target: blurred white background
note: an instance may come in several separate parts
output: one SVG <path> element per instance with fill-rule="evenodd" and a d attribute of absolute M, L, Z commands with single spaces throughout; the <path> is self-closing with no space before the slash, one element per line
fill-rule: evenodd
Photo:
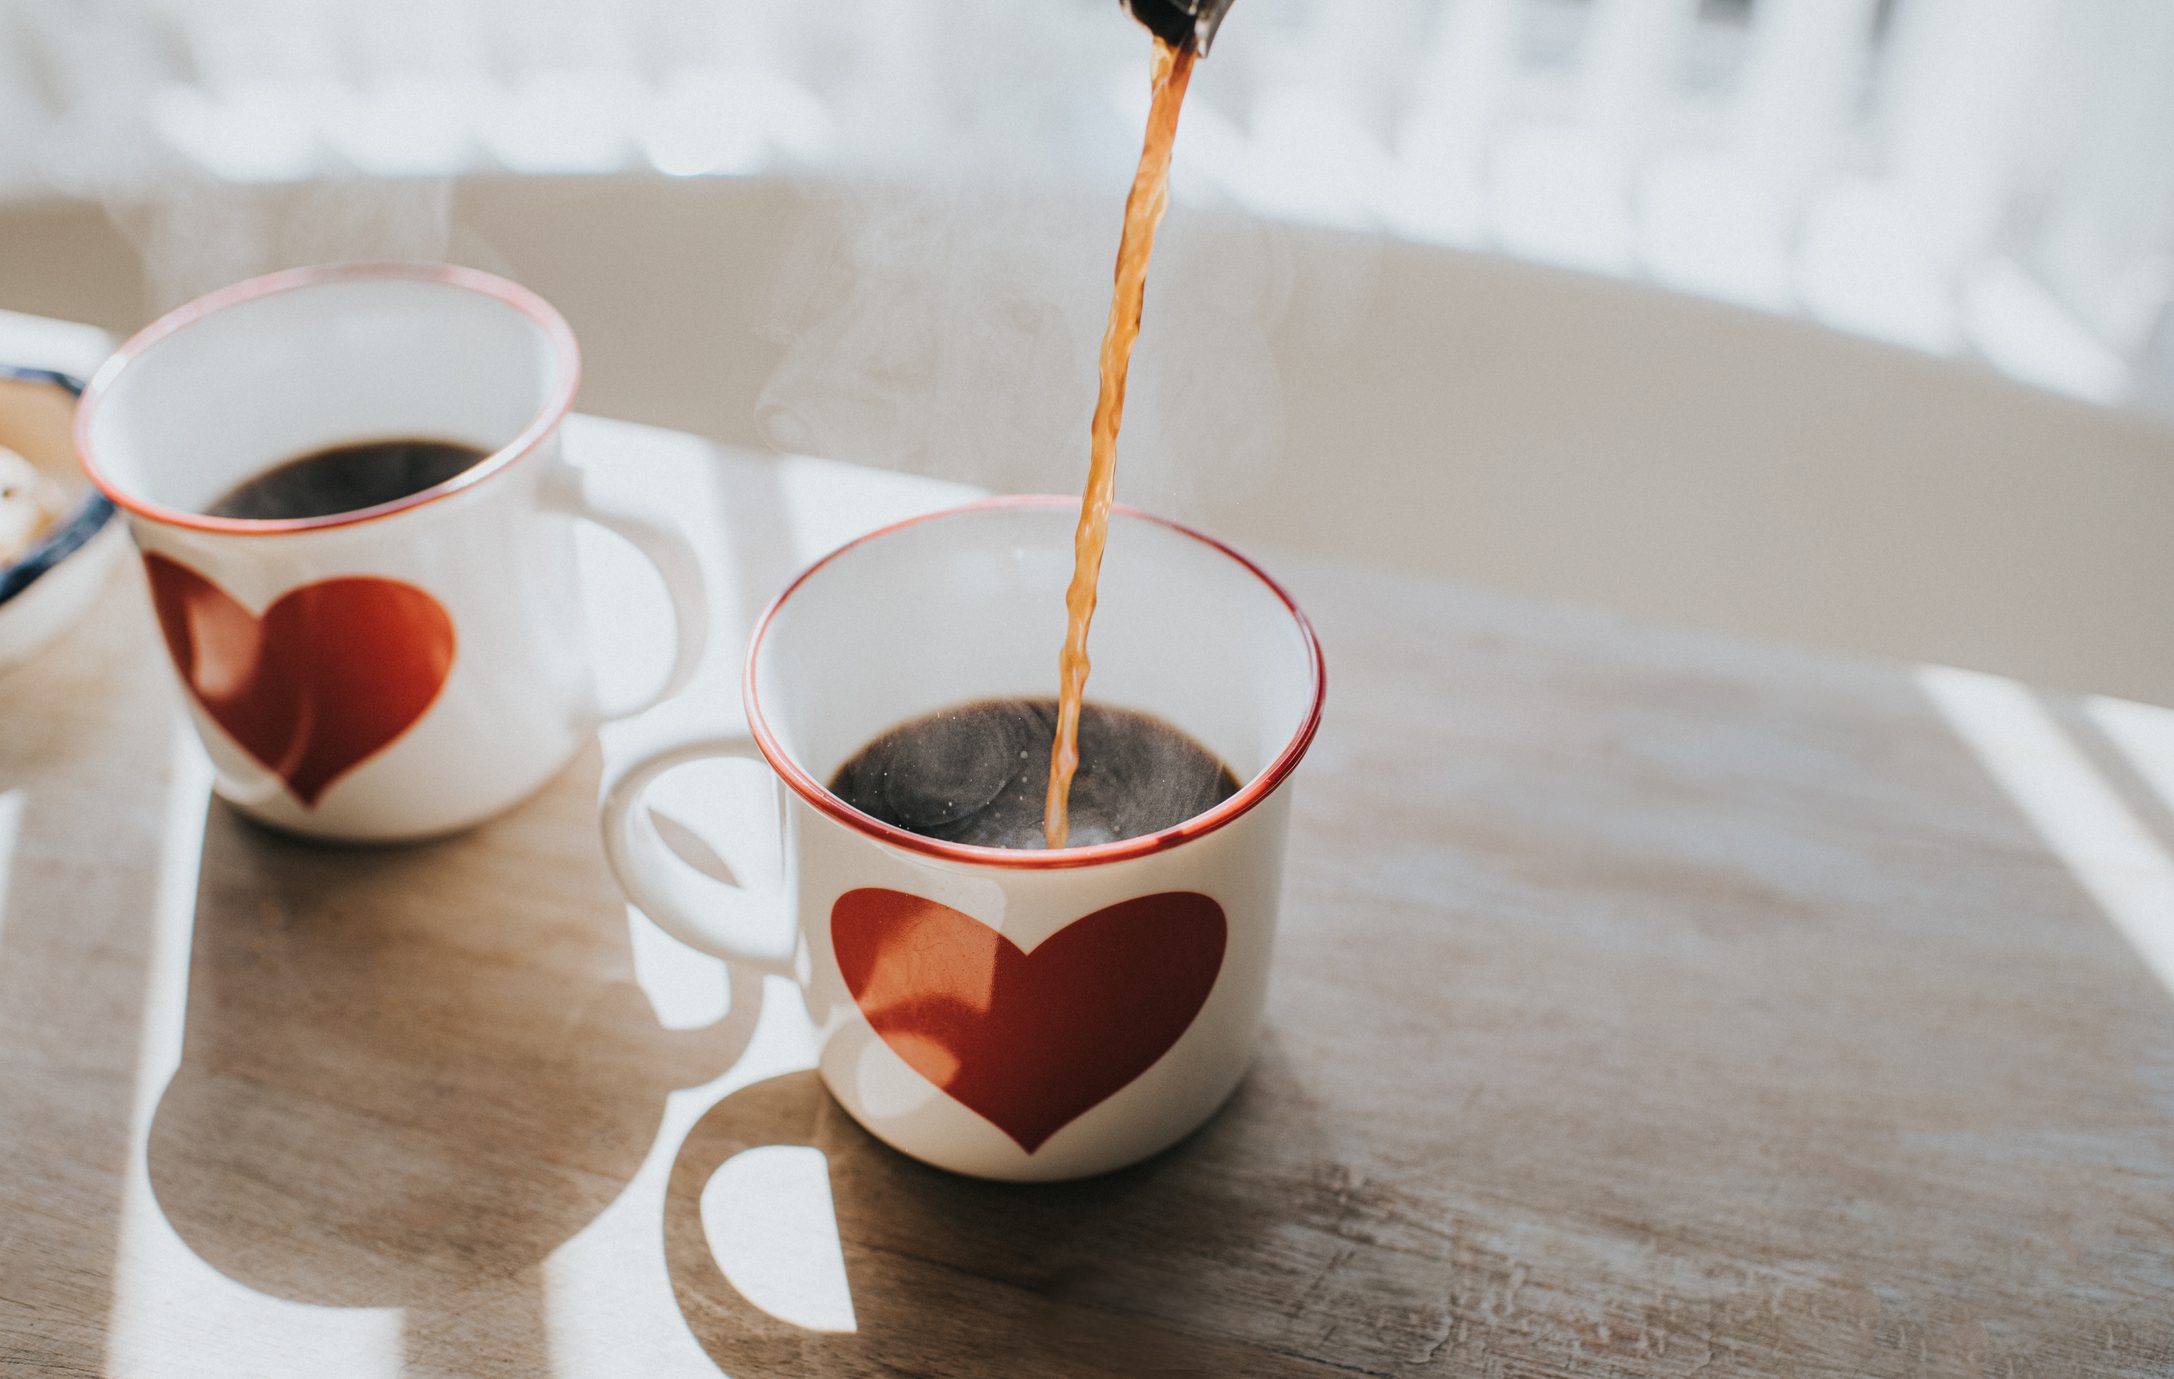
<path fill-rule="evenodd" d="M 2016 378 L 2088 399 L 2174 408 L 2174 6 L 2163 0 L 1240 0 L 1187 114 L 1179 199 L 1638 278 L 1932 352 L 1982 359 Z M 712 0 L 0 0 L 0 199 L 197 202 L 208 187 L 507 173 L 731 178 L 761 171 L 912 179 L 979 165 L 1008 178 L 1062 182 L 1121 168 L 1137 139 L 1142 37 L 1108 0 L 843 0 L 818 6 Z M 228 245 L 151 287 L 159 298 L 252 270 L 276 248 Z M 387 248 L 400 251 L 414 190 L 358 215 L 387 222 Z"/>
<path fill-rule="evenodd" d="M 2174 571 L 2174 8 L 2170 0 L 1238 0 L 1191 88 L 1128 410 L 1119 497 L 1246 541 L 1755 634 L 1990 670 L 2174 704 L 2164 602 Z M 366 257 L 450 258 L 519 277 L 565 310 L 584 346 L 583 410 L 683 429 L 734 445 L 818 454 L 1014 491 L 1077 491 L 1119 217 L 1146 110 L 1148 39 L 1110 0 L 839 0 L 0 0 L 0 307 L 128 329 L 196 293 L 284 264 Z"/>

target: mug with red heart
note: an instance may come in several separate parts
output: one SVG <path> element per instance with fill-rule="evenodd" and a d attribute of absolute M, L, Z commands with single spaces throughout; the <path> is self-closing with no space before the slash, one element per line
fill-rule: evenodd
<path fill-rule="evenodd" d="M 570 327 L 545 301 L 513 283 L 471 269 L 429 264 L 349 264 L 289 271 L 237 284 L 174 311 L 129 340 L 92 380 L 76 416 L 77 451 L 94 481 L 126 514 L 148 576 L 156 616 L 223 798 L 264 823 L 296 833 L 352 841 L 416 840 L 472 826 L 529 796 L 565 768 L 602 719 L 636 711 L 677 690 L 692 673 L 704 634 L 702 585 L 693 551 L 677 533 L 592 503 L 561 453 L 560 429 L 578 387 L 579 357 Z M 572 525 L 579 519 L 603 525 L 634 544 L 662 573 L 677 619 L 676 664 L 643 704 L 613 709 L 597 703 L 583 632 Z"/>
<path fill-rule="evenodd" d="M 1206 1121 L 1242 1078 L 1264 1007 L 1282 875 L 1291 776 L 1318 726 L 1326 684 L 1318 642 L 1299 608 L 1261 569 L 1214 539 L 1132 509 L 1114 511 L 1100 585 L 1089 701 L 1150 713 L 1216 755 L 1243 785 L 1208 811 L 1150 834 L 1049 851 L 974 846 L 909 831 L 855 809 L 824 783 L 894 726 L 961 703 L 1046 697 L 1053 687 L 1072 567 L 1076 498 L 999 498 L 897 524 L 851 542 L 802 573 L 762 616 L 749 648 L 743 696 L 748 730 L 670 747 L 627 767 L 605 795 L 605 850 L 632 900 L 664 928 L 699 948 L 796 979 L 819 1039 L 819 1074 L 843 1107 L 882 1141 L 943 1169 L 1000 1180 L 1059 1180 L 1110 1171 L 1166 1148 Z M 665 771 L 706 757 L 761 757 L 785 788 L 779 876 L 730 886 L 679 860 L 655 827 L 645 796 Z"/>

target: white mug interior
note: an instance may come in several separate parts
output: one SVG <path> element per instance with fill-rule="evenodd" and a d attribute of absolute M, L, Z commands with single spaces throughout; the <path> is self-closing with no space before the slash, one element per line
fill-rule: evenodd
<path fill-rule="evenodd" d="M 900 525 L 848 546 L 812 570 L 779 600 L 758 638 L 749 669 L 750 706 L 794 767 L 820 785 L 877 736 L 916 717 L 976 700 L 1055 697 L 1065 619 L 1064 594 L 1073 570 L 1076 499 L 1003 499 Z M 1187 733 L 1249 783 L 1301 748 L 1318 705 L 1321 668 L 1309 628 L 1282 591 L 1242 558 L 1211 540 L 1155 518 L 1121 509 L 1113 513 L 1090 642 L 1088 702 L 1148 712 Z"/>
<path fill-rule="evenodd" d="M 526 309 L 509 293 L 466 285 L 461 270 L 391 265 L 304 273 L 212 297 L 137 348 L 125 366 L 94 387 L 94 406 L 83 433 L 83 449 L 109 487 L 153 507 L 198 514 L 237 485 L 281 461 L 349 442 L 408 437 L 455 441 L 495 454 L 523 447 L 571 389 L 578 364 L 569 334 L 555 316 Z"/>

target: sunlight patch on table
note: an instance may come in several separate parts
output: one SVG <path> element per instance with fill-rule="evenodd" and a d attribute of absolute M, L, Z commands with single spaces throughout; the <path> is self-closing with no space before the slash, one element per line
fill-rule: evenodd
<path fill-rule="evenodd" d="M 2168 809 L 2174 811 L 2174 709 L 2133 701 L 2100 697 L 2086 701 L 2088 716 Z"/>
<path fill-rule="evenodd" d="M 173 742 L 143 1000 L 143 1013 L 107 1342 L 107 1372 L 114 1376 L 228 1375 L 250 1373 L 305 1373 L 330 1379 L 388 1379 L 400 1372 L 403 1355 L 401 1310 L 316 1306 L 264 1294 L 223 1275 L 196 1255 L 169 1224 L 157 1202 L 146 1170 L 146 1144 L 156 1109 L 180 1061 L 186 1016 L 190 954 L 212 767 L 185 726 Z M 178 1356 L 217 1356 L 203 1369 L 190 1369 Z"/>
<path fill-rule="evenodd" d="M 748 1302 L 784 1322 L 816 1332 L 854 1333 L 856 1324 L 829 1180 L 827 1155 L 813 1146 L 771 1145 L 746 1150 L 723 1163 L 705 1186 L 700 1201 L 703 1230 L 710 1249 L 726 1279 Z"/>
<path fill-rule="evenodd" d="M 778 461 L 777 476 L 794 557 L 799 564 L 809 563 L 846 542 L 878 528 L 920 514 L 942 510 L 986 496 L 982 489 L 923 476 L 871 469 L 803 456 L 790 456 Z"/>
<path fill-rule="evenodd" d="M 648 1000 L 662 1028 L 678 1031 L 703 1029 L 726 1017 L 731 1007 L 725 962 L 684 944 L 648 920 L 636 907 L 627 907 L 629 938 L 635 980 Z"/>
<path fill-rule="evenodd" d="M 1943 667 L 1921 667 L 1917 674 L 1921 688 L 2164 986 L 2174 993 L 2174 862 L 2029 689 L 2003 677 Z"/>
<path fill-rule="evenodd" d="M 575 536 L 580 570 L 586 629 L 600 704 L 631 706 L 649 696 L 669 671 L 676 638 L 670 595 L 655 568 L 623 538 L 587 523 L 577 526 Z"/>
<path fill-rule="evenodd" d="M 669 1210 L 667 1195 L 671 1170 L 692 1127 L 722 1099 L 741 1088 L 815 1066 L 815 1035 L 797 984 L 773 974 L 762 979 L 758 1022 L 751 1042 L 731 1068 L 709 1083 L 672 1092 L 646 1160 L 611 1205 L 549 1256 L 544 1265 L 546 1322 L 555 1371 L 562 1374 L 639 1374 L 648 1379 L 709 1379 L 718 1373 L 677 1307 L 660 1222 Z"/>
<path fill-rule="evenodd" d="M 26 796 L 22 789 L 0 792 L 0 938 L 4 938 L 7 899 L 9 894 L 13 858 Z"/>

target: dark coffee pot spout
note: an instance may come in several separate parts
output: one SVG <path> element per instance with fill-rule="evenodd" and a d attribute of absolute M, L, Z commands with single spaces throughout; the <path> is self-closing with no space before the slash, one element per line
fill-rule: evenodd
<path fill-rule="evenodd" d="M 1207 55 L 1212 38 L 1234 0 L 1120 0 L 1127 12 L 1166 42 L 1178 48 L 1190 44 L 1203 57 Z"/>

